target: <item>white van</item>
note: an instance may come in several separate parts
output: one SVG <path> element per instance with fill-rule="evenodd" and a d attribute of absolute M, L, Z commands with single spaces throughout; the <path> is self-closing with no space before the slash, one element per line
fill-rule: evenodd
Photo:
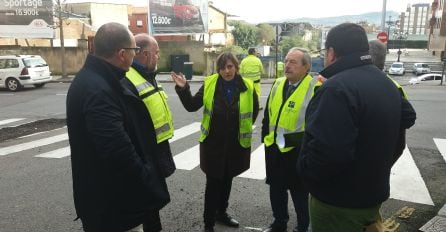
<path fill-rule="evenodd" d="M 15 91 L 20 90 L 23 86 L 28 85 L 33 85 L 37 88 L 41 88 L 48 82 L 52 80 L 50 73 L 49 67 L 46 62 L 41 56 L 37 55 L 9 55 L 7 56 L 0 56 L 0 87 L 9 89 L 11 91 Z"/>

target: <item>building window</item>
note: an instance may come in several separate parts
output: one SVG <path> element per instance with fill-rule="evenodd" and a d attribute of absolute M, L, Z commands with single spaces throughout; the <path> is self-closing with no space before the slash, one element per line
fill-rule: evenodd
<path fill-rule="evenodd" d="M 137 20 L 136 23 L 137 28 L 138 27 L 142 27 L 143 25 L 143 21 L 141 20 Z"/>

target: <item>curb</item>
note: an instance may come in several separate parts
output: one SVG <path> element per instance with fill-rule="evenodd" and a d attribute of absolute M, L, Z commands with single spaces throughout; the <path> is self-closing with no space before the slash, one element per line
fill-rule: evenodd
<path fill-rule="evenodd" d="M 419 230 L 425 232 L 433 232 L 444 231 L 444 230 L 446 227 L 446 203 L 439 211 L 437 215 L 420 228 Z"/>

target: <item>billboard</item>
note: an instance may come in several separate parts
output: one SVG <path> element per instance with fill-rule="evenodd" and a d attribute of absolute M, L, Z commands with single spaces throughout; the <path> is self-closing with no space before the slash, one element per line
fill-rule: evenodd
<path fill-rule="evenodd" d="M 151 25 L 151 33 L 155 35 L 170 34 L 184 34 L 207 33 L 208 20 L 207 17 L 208 13 L 207 4 L 207 0 L 151 0 L 149 3 L 149 18 Z"/>
<path fill-rule="evenodd" d="M 0 37 L 21 38 L 53 38 L 54 34 L 53 29 L 49 26 L 53 26 L 53 0 L 2 0 L 0 3 Z"/>

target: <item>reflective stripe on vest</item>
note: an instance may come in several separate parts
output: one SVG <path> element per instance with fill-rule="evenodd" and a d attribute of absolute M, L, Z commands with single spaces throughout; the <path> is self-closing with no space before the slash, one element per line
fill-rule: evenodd
<path fill-rule="evenodd" d="M 268 104 L 269 126 L 269 134 L 264 139 L 264 144 L 268 147 L 275 143 L 277 144 L 277 137 L 290 133 L 301 132 L 305 130 L 305 112 L 309 102 L 313 95 L 315 87 L 318 83 L 317 78 L 313 78 L 310 74 L 304 77 L 304 78 L 289 98 L 283 101 L 283 90 L 287 80 L 285 76 L 277 79 L 272 88 L 269 98 Z M 294 147 L 279 148 L 281 152 L 287 152 L 293 149 Z"/>
<path fill-rule="evenodd" d="M 139 74 L 134 68 L 130 67 L 129 71 L 126 74 L 126 76 L 136 88 L 138 92 L 140 98 L 144 103 L 149 113 L 153 123 L 155 130 L 157 141 L 158 144 L 172 137 L 174 131 L 173 124 L 172 115 L 167 103 L 167 94 L 163 90 L 160 85 L 158 89 L 157 89 Z"/>
<path fill-rule="evenodd" d="M 252 130 L 252 126 L 253 122 L 252 120 L 254 103 L 253 105 L 253 90 L 254 92 L 253 81 L 243 78 L 243 81 L 248 90 L 240 92 L 239 105 L 239 142 L 242 147 L 247 148 L 251 147 Z M 209 128 L 211 123 L 215 91 L 218 78 L 218 74 L 214 74 L 206 78 L 204 82 L 203 107 L 204 106 L 203 112 L 203 116 L 201 124 L 201 133 L 199 141 L 202 142 L 205 140 L 209 133 Z"/>

